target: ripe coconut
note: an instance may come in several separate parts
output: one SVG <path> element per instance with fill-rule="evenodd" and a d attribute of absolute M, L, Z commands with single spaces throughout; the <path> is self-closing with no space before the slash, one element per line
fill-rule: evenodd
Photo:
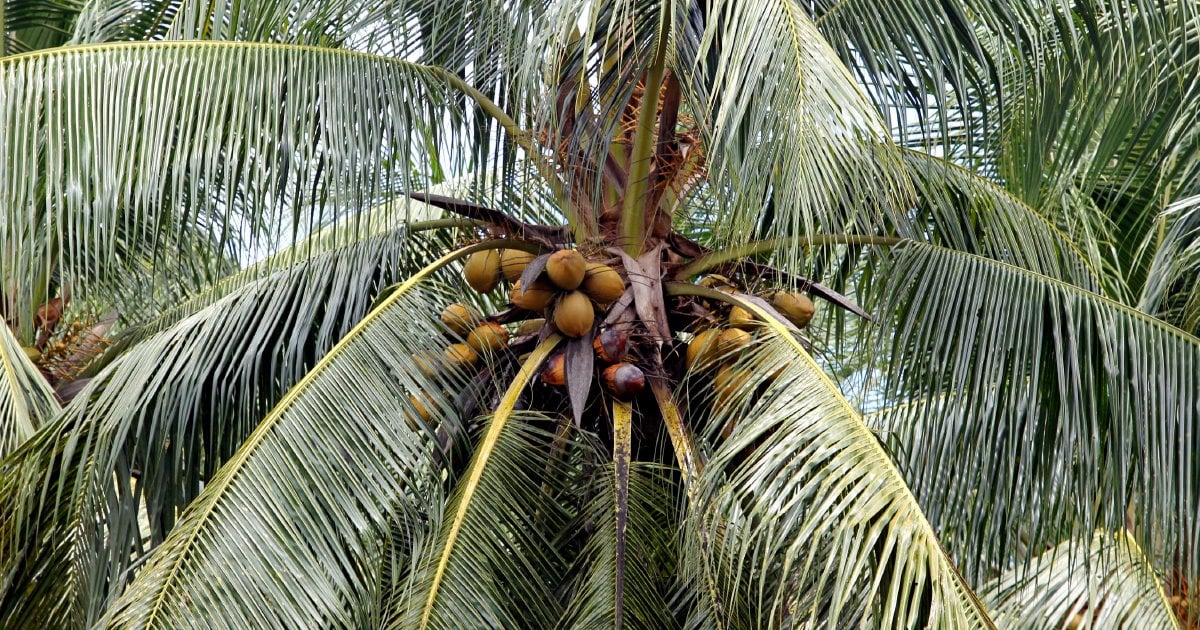
<path fill-rule="evenodd" d="M 434 406 L 433 401 L 424 395 L 412 395 L 410 398 L 410 403 L 420 418 L 426 422 L 431 420 Z M 405 411 L 405 418 L 410 429 L 419 430 L 420 426 L 410 414 L 407 410 Z"/>
<path fill-rule="evenodd" d="M 573 249 L 555 251 L 546 262 L 546 272 L 553 284 L 561 289 L 572 290 L 578 288 L 583 281 L 586 273 L 586 261 L 578 251 Z"/>
<path fill-rule="evenodd" d="M 437 374 L 439 367 L 439 359 L 428 352 L 421 352 L 412 355 L 413 361 L 421 371 L 427 376 L 432 378 Z"/>
<path fill-rule="evenodd" d="M 474 327 L 480 318 L 479 314 L 473 307 L 459 303 L 454 303 L 447 306 L 442 312 L 440 316 L 441 322 L 455 334 L 461 337 L 467 335 Z"/>
<path fill-rule="evenodd" d="M 528 288 L 522 287 L 518 279 L 511 292 L 510 297 L 513 304 L 519 307 L 530 311 L 539 312 L 545 309 L 550 303 L 554 296 L 554 291 L 541 280 L 534 280 Z"/>
<path fill-rule="evenodd" d="M 554 312 L 554 319 L 555 327 L 565 336 L 575 338 L 582 336 L 592 328 L 594 321 L 594 313 L 592 304 L 586 295 L 579 291 L 573 291 L 560 298 Z"/>
<path fill-rule="evenodd" d="M 732 397 L 747 386 L 750 380 L 750 374 L 745 370 L 729 365 L 725 365 L 718 370 L 714 378 L 714 389 L 716 393 L 718 404 L 724 404 L 730 401 Z"/>
<path fill-rule="evenodd" d="M 696 334 L 688 345 L 686 356 L 686 365 L 690 368 L 712 361 L 718 355 L 720 347 L 718 340 L 723 330 L 717 328 L 702 331 Z"/>
<path fill-rule="evenodd" d="M 468 336 L 466 342 L 473 349 L 478 352 L 491 352 L 504 348 L 508 340 L 508 331 L 500 324 L 493 322 L 486 322 L 472 330 Z"/>
<path fill-rule="evenodd" d="M 456 343 L 449 346 L 445 351 L 445 355 L 450 364 L 458 367 L 467 366 L 475 363 L 478 359 L 478 353 L 468 345 L 463 343 Z"/>
<path fill-rule="evenodd" d="M 464 268 L 464 275 L 469 285 L 479 293 L 487 293 L 493 290 L 499 283 L 500 271 L 500 255 L 495 249 L 474 252 L 468 259 Z"/>
<path fill-rule="evenodd" d="M 627 351 L 628 343 L 628 334 L 623 331 L 609 329 L 601 333 L 594 339 L 593 344 L 597 356 L 603 361 L 609 363 L 616 363 L 622 361 Z"/>
<path fill-rule="evenodd" d="M 537 334 L 545 324 L 545 319 L 539 318 L 524 321 L 517 327 L 516 335 L 521 336 Z"/>
<path fill-rule="evenodd" d="M 785 292 L 781 291 L 774 294 L 771 301 L 772 306 L 798 327 L 803 328 L 810 322 L 815 311 L 815 307 L 811 299 L 802 293 L 796 292 Z"/>
<path fill-rule="evenodd" d="M 720 335 L 718 342 L 718 352 L 723 355 L 732 353 L 748 346 L 752 341 L 752 336 L 747 332 L 743 330 L 734 328 L 730 328 L 724 330 Z"/>
<path fill-rule="evenodd" d="M 731 310 L 728 320 L 729 325 L 735 328 L 746 330 L 751 330 L 754 326 L 755 318 L 752 312 L 739 306 L 734 306 Z"/>
<path fill-rule="evenodd" d="M 501 270 L 504 276 L 508 281 L 513 282 L 518 280 L 528 264 L 535 258 L 534 254 L 518 249 L 506 249 L 501 251 L 500 256 L 500 264 Z"/>
<path fill-rule="evenodd" d="M 544 383 L 554 386 L 561 386 L 565 385 L 565 354 L 559 353 L 551 356 L 547 361 L 541 373 L 541 378 Z"/>
<path fill-rule="evenodd" d="M 600 305 L 605 306 L 619 300 L 625 290 L 625 285 L 618 272 L 609 266 L 597 263 L 587 263 L 585 275 L 581 288 L 586 294 Z"/>
<path fill-rule="evenodd" d="M 617 363 L 606 368 L 602 375 L 603 382 L 608 390 L 620 399 L 630 399 L 645 387 L 645 376 L 641 369 L 634 365 L 627 363 Z"/>

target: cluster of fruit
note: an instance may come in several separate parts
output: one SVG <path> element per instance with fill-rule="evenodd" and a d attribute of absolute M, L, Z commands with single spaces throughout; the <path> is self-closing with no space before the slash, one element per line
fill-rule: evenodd
<path fill-rule="evenodd" d="M 723 325 L 699 330 L 688 343 L 685 360 L 689 370 L 716 368 L 713 382 L 715 394 L 719 405 L 727 403 L 736 393 L 745 389 L 750 382 L 751 374 L 748 370 L 738 367 L 736 359 L 740 350 L 750 345 L 754 339 L 753 333 L 758 327 L 755 323 L 755 317 L 748 309 L 733 305 Z M 812 301 L 801 293 L 777 291 L 766 296 L 774 309 L 798 327 L 803 328 L 810 322 L 815 310 Z M 718 289 L 728 289 L 725 285 Z M 726 427 L 726 434 L 731 427 Z"/>
<path fill-rule="evenodd" d="M 574 249 L 558 250 L 546 257 L 543 270 L 523 287 L 521 279 L 527 268 L 538 258 L 523 250 L 507 249 L 479 251 L 470 256 L 463 272 L 469 285 L 479 293 L 487 293 L 495 289 L 503 278 L 513 283 L 509 298 L 515 306 L 528 311 L 545 314 L 546 320 L 553 322 L 554 328 L 566 337 L 577 338 L 591 331 L 595 322 L 595 309 L 604 308 L 621 297 L 625 290 L 625 284 L 618 272 L 607 265 L 587 261 L 581 253 Z"/>
<path fill-rule="evenodd" d="M 646 381 L 644 372 L 634 364 L 625 361 L 629 347 L 629 335 L 623 331 L 611 329 L 601 332 L 593 341 L 593 347 L 597 358 L 607 365 L 602 372 L 602 381 L 608 391 L 620 399 L 628 400 L 644 389 Z M 564 386 L 566 382 L 566 358 L 564 352 L 550 356 L 541 374 L 542 381 L 552 386 Z"/>

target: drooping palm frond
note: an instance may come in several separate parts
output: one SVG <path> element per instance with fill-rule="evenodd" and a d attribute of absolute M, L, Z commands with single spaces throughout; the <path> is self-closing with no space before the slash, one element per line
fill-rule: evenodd
<path fill-rule="evenodd" d="M 426 138 L 434 127 L 452 124 L 455 112 L 437 77 L 419 65 L 361 54 L 279 45 L 184 42 L 69 48 L 1 60 L 0 124 L 0 203 L 8 211 L 0 231 L 0 285 L 23 332 L 32 325 L 33 311 L 56 285 L 96 300 L 113 288 L 157 278 L 202 285 L 226 272 L 229 262 L 253 259 L 346 215 L 365 210 L 410 188 L 425 188 L 430 178 Z M 447 169 L 463 154 L 447 145 L 439 153 Z M 429 116 L 428 107 L 444 102 L 437 116 Z"/>
<path fill-rule="evenodd" d="M 1135 534 L 1157 566 L 1177 562 L 1190 581 L 1200 563 L 1187 542 L 1195 536 L 1198 495 L 1191 481 L 1200 471 L 1194 452 L 1200 404 L 1191 394 L 1199 389 L 1200 339 L 1095 294 L 1012 265 L 928 245 L 908 243 L 878 255 L 885 268 L 876 275 L 887 280 L 870 289 L 869 303 L 880 318 L 878 330 L 860 347 L 879 376 L 870 383 L 883 400 L 899 403 L 880 424 L 896 439 L 898 463 L 953 557 L 971 580 L 993 575 L 1009 563 L 1022 539 L 1033 547 L 1056 543 L 1072 531 L 1124 527 L 1127 508 L 1141 516 Z"/>
<path fill-rule="evenodd" d="M 674 9 L 679 50 L 672 63 L 705 136 L 714 192 L 723 200 L 714 235 L 720 244 L 741 243 L 751 239 L 796 235 L 875 231 L 907 204 L 910 194 L 899 155 L 890 140 L 887 126 L 799 4 L 777 0 L 730 2 L 716 0 L 702 3 L 677 2 Z"/>
<path fill-rule="evenodd" d="M 0 13 L 0 56 L 25 53 L 34 50 L 61 45 L 69 40 L 76 19 L 85 4 L 80 0 L 4 0 Z"/>
<path fill-rule="evenodd" d="M 589 530 L 587 541 L 572 570 L 566 597 L 568 607 L 556 627 L 584 629 L 615 626 L 619 607 L 624 626 L 635 628 L 664 628 L 676 626 L 668 598 L 676 565 L 677 519 L 671 480 L 648 464 L 636 463 L 630 467 L 626 503 L 626 537 L 619 543 L 615 475 L 608 465 L 593 474 L 592 499 L 580 511 L 576 527 Z M 618 607 L 617 567 L 622 567 L 621 603 Z"/>
<path fill-rule="evenodd" d="M 91 619 L 124 587 L 124 571 L 161 541 L 175 524 L 177 514 L 191 502 L 280 397 L 367 312 L 380 288 L 423 267 L 438 243 L 423 244 L 400 230 L 334 250 L 244 286 L 207 307 L 179 319 L 160 332 L 145 331 L 144 340 L 136 334 L 117 346 L 118 358 L 90 382 L 56 422 L 42 433 L 36 443 L 0 465 L 4 504 L 2 568 L 7 578 L 0 608 L 15 619 L 52 618 L 58 605 Z M 93 523 L 105 523 L 104 529 L 83 537 Z M 39 578 L 48 574 L 61 576 L 54 581 Z M 138 523 L 145 522 L 149 530 L 141 532 Z"/>
<path fill-rule="evenodd" d="M 1009 51 L 1014 67 L 1024 68 L 1007 79 L 1010 104 L 996 133 L 994 154 L 1000 158 L 998 175 L 1016 196 L 1047 213 L 1062 229 L 1081 241 L 1094 241 L 1133 292 L 1112 297 L 1126 301 L 1139 293 L 1147 270 L 1134 265 L 1135 253 L 1165 204 L 1194 186 L 1200 163 L 1200 135 L 1195 131 L 1200 120 L 1200 84 L 1194 80 L 1200 70 L 1200 25 L 1190 2 L 1172 2 L 1137 6 L 1107 3 L 1081 7 L 1066 17 L 1078 19 L 1089 9 L 1096 11 L 1086 39 L 1045 38 L 1031 51 Z M 1059 29 L 1058 23 L 1047 20 L 1046 29 Z M 1038 60 L 1030 69 L 1028 57 Z"/>
<path fill-rule="evenodd" d="M 59 411 L 59 402 L 46 380 L 29 358 L 6 324 L 0 318 L 0 460 L 9 454 L 35 433 L 40 427 L 53 419 Z"/>
<path fill-rule="evenodd" d="M 689 533 L 702 526 L 717 534 L 712 548 L 685 547 L 685 558 L 697 573 L 704 564 L 719 576 L 727 625 L 785 627 L 809 624 L 833 627 L 888 624 L 897 627 L 988 627 L 988 615 L 939 545 L 937 537 L 905 481 L 871 431 L 790 333 L 769 324 L 761 343 L 742 352 L 733 369 L 742 370 L 738 387 L 719 389 L 706 430 L 710 436 L 728 428 L 730 437 L 717 445 L 702 476 L 703 510 L 689 522 Z M 720 613 L 695 618 L 693 623 L 708 627 Z"/>
<path fill-rule="evenodd" d="M 980 595 L 994 615 L 1000 628 L 1179 628 L 1179 623 L 1169 605 L 1153 568 L 1131 537 L 1125 532 L 1110 534 L 1099 532 L 1092 537 L 1088 546 L 1068 541 L 1043 552 L 1028 566 L 1011 569 L 998 578 L 984 585 Z"/>
<path fill-rule="evenodd" d="M 458 433 L 459 415 L 468 401 L 455 400 L 459 392 L 468 391 L 458 370 L 444 369 L 431 376 L 419 369 L 411 354 L 440 352 L 443 341 L 431 332 L 445 297 L 426 277 L 471 249 L 451 253 L 406 281 L 341 340 L 268 414 L 228 463 L 215 475 L 110 611 L 105 622 L 110 626 L 175 627 L 197 622 L 197 607 L 203 607 L 205 624 L 266 626 L 355 625 L 373 606 L 363 600 L 377 595 L 379 551 L 389 529 L 400 523 L 419 540 L 444 501 L 435 426 Z M 421 419 L 423 410 L 431 415 L 434 425 Z"/>
<path fill-rule="evenodd" d="M 1146 282 L 1137 308 L 1200 337 L 1200 195 L 1179 200 L 1167 209 L 1160 218 L 1162 226 L 1148 235 L 1144 247 L 1151 252 Z"/>

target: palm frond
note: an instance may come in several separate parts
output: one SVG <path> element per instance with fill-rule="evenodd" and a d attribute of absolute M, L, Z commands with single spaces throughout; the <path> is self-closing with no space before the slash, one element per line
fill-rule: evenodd
<path fill-rule="evenodd" d="M 349 332 L 279 403 L 207 485 L 106 616 L 109 626 L 176 627 L 196 622 L 196 607 L 202 607 L 209 624 L 272 626 L 356 625 L 372 606 L 362 600 L 378 596 L 378 557 L 389 528 L 400 522 L 418 538 L 430 528 L 430 509 L 443 504 L 442 473 L 436 454 L 441 450 L 428 423 L 419 419 L 424 408 L 435 422 L 455 426 L 463 403 L 452 398 L 467 386 L 458 370 L 441 370 L 432 378 L 411 361 L 411 353 L 440 351 L 443 342 L 429 332 L 446 296 L 424 284 L 429 275 L 472 249 L 451 252 L 406 281 Z M 306 463 L 302 470 L 294 467 L 301 455 Z"/>
<path fill-rule="evenodd" d="M 500 400 L 475 451 L 471 465 L 460 480 L 437 544 L 432 546 L 424 567 L 411 577 L 411 593 L 400 601 L 390 626 L 408 628 L 457 627 L 463 624 L 480 627 L 515 627 L 524 616 L 531 625 L 545 627 L 558 617 L 557 603 L 546 589 L 546 576 L 553 573 L 558 560 L 545 550 L 552 549 L 528 509 L 530 500 L 536 500 L 541 481 L 529 476 L 529 472 L 544 469 L 548 462 L 533 449 L 504 449 L 502 439 L 512 420 L 527 421 L 514 415 L 514 408 L 540 365 L 562 339 L 555 333 L 542 342 L 525 361 Z M 509 493 L 526 490 L 525 502 L 509 502 Z M 541 501 L 551 525 L 560 515 L 552 514 L 553 507 Z M 492 583 L 479 584 L 495 571 L 504 577 Z M 504 604 L 511 599 L 522 603 L 518 610 Z"/>
<path fill-rule="evenodd" d="M 1014 59 L 1013 65 L 1026 69 L 1009 77 L 1010 103 L 997 132 L 995 153 L 1001 158 L 999 175 L 1013 193 L 1031 205 L 1045 210 L 1066 232 L 1099 241 L 1136 295 L 1145 279 L 1145 269 L 1132 266 L 1135 252 L 1165 203 L 1193 186 L 1200 168 L 1200 135 L 1195 131 L 1200 120 L 1200 84 L 1194 80 L 1200 69 L 1200 26 L 1189 3 L 1136 4 L 1097 3 L 1064 17 L 1078 20 L 1089 8 L 1095 11 L 1087 39 L 1046 38 L 1031 50 L 1008 52 L 1010 56 L 1036 59 L 1032 70 L 1027 59 Z M 1046 29 L 1059 29 L 1058 23 L 1047 19 Z"/>
<path fill-rule="evenodd" d="M 1147 281 L 1138 304 L 1138 308 L 1193 334 L 1200 336 L 1200 196 L 1191 196 L 1173 203 L 1160 218 L 1162 225 L 1150 234 L 1144 247 L 1152 252 L 1147 274 Z"/>
<path fill-rule="evenodd" d="M 930 150 L 939 149 L 960 159 L 968 159 L 983 147 L 973 146 L 989 126 L 988 110 L 978 105 L 996 100 L 1005 105 L 1003 74 L 1010 59 L 996 49 L 1023 51 L 1043 37 L 1040 28 L 1045 17 L 1060 6 L 1053 0 L 1015 3 L 990 0 L 958 0 L 950 2 L 901 1 L 882 4 L 865 0 L 818 0 L 802 4 L 826 39 L 864 87 L 867 94 L 889 122 L 897 142 Z M 1067 29 L 1057 35 L 1069 39 L 1074 35 Z M 982 121 L 973 116 L 982 112 Z"/>
<path fill-rule="evenodd" d="M 413 63 L 332 50 L 280 45 L 198 42 L 176 42 L 67 48 L 0 60 L 0 118 L 8 122 L 0 126 L 0 203 L 7 211 L 0 233 L 0 280 L 21 332 L 32 327 L 33 312 L 57 285 L 95 300 L 122 286 L 152 297 L 174 286 L 203 286 L 228 271 L 230 261 L 245 263 L 350 214 L 362 212 L 409 189 L 426 187 L 432 177 L 427 139 L 436 127 L 454 124 L 456 110 L 436 77 Z M 453 169 L 465 154 L 449 145 L 438 148 L 442 168 Z"/>
<path fill-rule="evenodd" d="M 29 438 L 42 426 L 54 419 L 60 408 L 58 400 L 54 392 L 5 323 L 0 318 L 0 459 L 4 458 Z"/>
<path fill-rule="evenodd" d="M 1070 531 L 1123 528 L 1127 509 L 1145 517 L 1134 531 L 1156 564 L 1177 562 L 1190 581 L 1200 563 L 1188 543 L 1198 530 L 1196 489 L 1189 480 L 1200 474 L 1200 462 L 1193 455 L 1200 404 L 1186 393 L 1200 389 L 1200 340 L 1162 322 L 1087 291 L 1008 264 L 924 244 L 908 243 L 880 256 L 886 281 L 870 289 L 873 311 L 881 317 L 878 331 L 863 341 L 871 392 L 896 405 L 879 424 L 901 445 L 898 463 L 951 553 L 971 580 L 992 575 L 1009 564 L 1021 539 L 1034 548 L 1063 539 Z"/>
<path fill-rule="evenodd" d="M 626 534 L 623 547 L 619 546 L 615 474 L 609 465 L 602 468 L 592 477 L 596 486 L 590 493 L 592 498 L 580 511 L 572 529 L 587 531 L 587 541 L 572 570 L 565 599 L 569 604 L 557 628 L 584 628 L 615 627 L 617 617 L 618 567 L 623 565 L 621 608 L 625 626 L 637 628 L 663 628 L 676 626 L 668 600 L 675 563 L 677 517 L 672 483 L 663 470 L 635 461 L 629 468 L 626 508 Z"/>
<path fill-rule="evenodd" d="M 361 319 L 382 287 L 425 266 L 430 251 L 441 246 L 409 239 L 402 230 L 336 249 L 241 287 L 224 298 L 139 341 L 136 334 L 128 338 L 129 346 L 75 398 L 58 422 L 46 428 L 31 446 L 0 465 L 4 505 L 2 568 L 7 578 L 0 608 L 15 619 L 51 618 L 58 607 L 91 607 L 75 613 L 90 618 L 124 587 L 125 571 L 162 541 L 175 523 L 177 514 L 195 498 L 276 401 Z M 60 577 L 54 581 L 39 578 L 49 573 Z M 100 531 L 90 531 L 96 523 L 106 524 Z"/>
<path fill-rule="evenodd" d="M 717 0 L 704 3 L 677 3 L 677 52 L 672 66 L 705 133 L 712 184 L 722 204 L 715 219 L 715 240 L 720 243 L 740 243 L 757 238 L 849 232 L 870 233 L 883 228 L 887 219 L 906 205 L 911 195 L 896 148 L 892 145 L 887 126 L 799 4 L 780 0 L 733 2 Z"/>
<path fill-rule="evenodd" d="M 735 366 L 746 379 L 711 401 L 708 435 L 732 426 L 728 439 L 718 443 L 703 475 L 703 508 L 690 522 L 691 529 L 703 524 L 719 535 L 710 551 L 685 546 L 685 559 L 695 568 L 705 562 L 721 579 L 730 626 L 790 627 L 807 624 L 834 627 L 889 625 L 897 627 L 975 627 L 991 625 L 986 612 L 939 545 L 938 538 L 905 481 L 871 431 L 790 333 L 771 326 L 759 344 L 743 352 Z"/>
<path fill-rule="evenodd" d="M 1040 553 L 1029 565 L 1011 569 L 998 578 L 984 585 L 980 595 L 995 614 L 998 626 L 1004 628 L 1052 628 L 1065 627 L 1120 628 L 1180 628 L 1179 623 L 1171 609 L 1153 569 L 1132 538 L 1125 532 L 1113 533 L 1097 532 L 1086 545 L 1071 540 Z"/>

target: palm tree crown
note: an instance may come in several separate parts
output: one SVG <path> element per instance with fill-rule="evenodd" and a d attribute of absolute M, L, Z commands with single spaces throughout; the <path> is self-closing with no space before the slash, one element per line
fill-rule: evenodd
<path fill-rule="evenodd" d="M 1200 187 L 1200 15 L 1190 3 L 714 0 L 94 0 L 88 3 L 4 1 L 0 24 L 0 444 L 0 626 L 182 627 L 1156 627 L 1194 627 L 1200 563 Z"/>

